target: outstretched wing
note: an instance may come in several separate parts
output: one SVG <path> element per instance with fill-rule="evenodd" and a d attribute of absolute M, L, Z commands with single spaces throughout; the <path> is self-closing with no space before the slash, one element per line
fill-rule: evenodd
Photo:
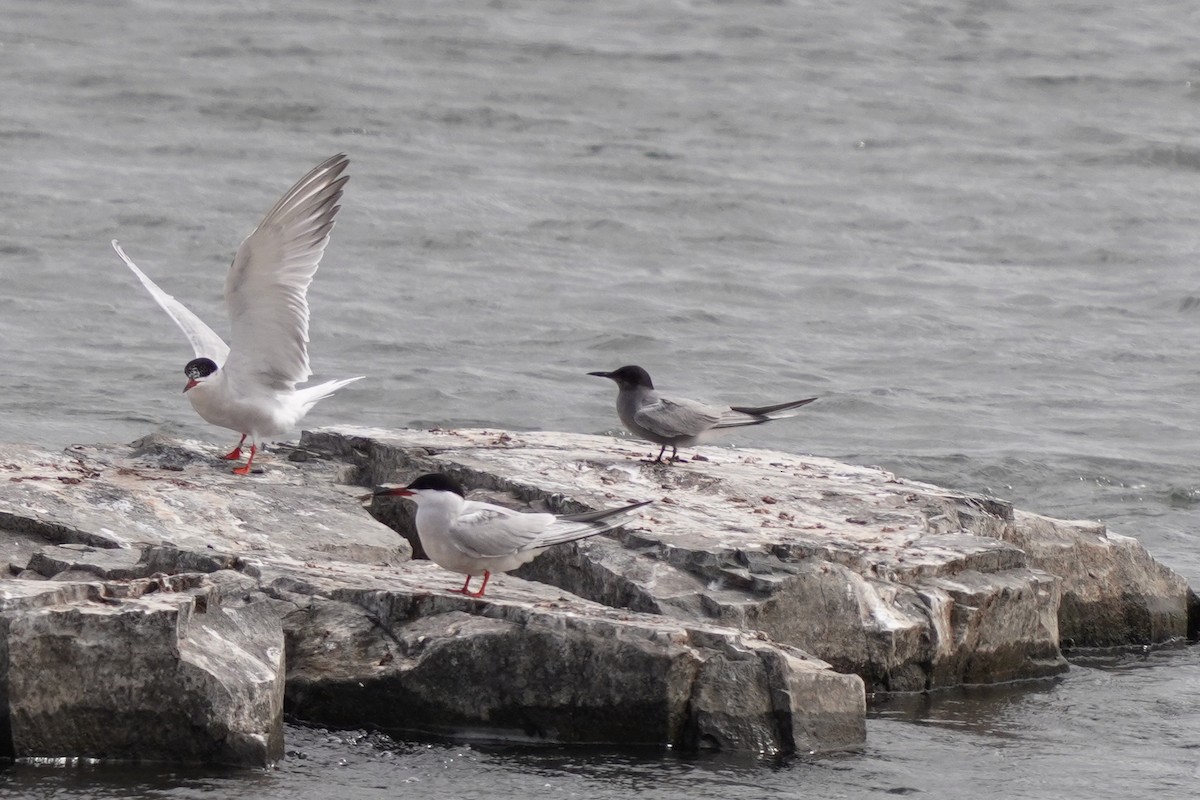
<path fill-rule="evenodd" d="M 658 435 L 666 437 L 697 436 L 712 427 L 721 419 L 721 409 L 691 400 L 673 400 L 661 397 L 657 402 L 642 407 L 634 414 L 634 421 L 640 426 Z"/>
<path fill-rule="evenodd" d="M 486 503 L 468 501 L 460 515 L 451 526 L 450 538 L 456 548 L 469 556 L 491 558 L 511 555 L 528 547 L 538 536 L 555 522 L 555 516 L 547 513 L 523 513 Z"/>
<path fill-rule="evenodd" d="M 277 390 L 290 390 L 311 375 L 307 351 L 309 315 L 306 293 L 327 245 L 347 177 L 343 173 L 350 163 L 343 153 L 324 161 L 295 184 L 267 214 L 261 223 L 240 245 L 226 279 L 225 296 L 231 319 L 231 351 L 225 367 L 226 372 Z"/>
<path fill-rule="evenodd" d="M 208 357 L 220 366 L 224 364 L 229 354 L 229 348 L 217 334 L 189 309 L 155 284 L 123 251 L 117 240 L 112 240 L 112 246 L 118 255 L 133 272 L 156 301 L 186 335 L 194 351 L 196 357 Z"/>

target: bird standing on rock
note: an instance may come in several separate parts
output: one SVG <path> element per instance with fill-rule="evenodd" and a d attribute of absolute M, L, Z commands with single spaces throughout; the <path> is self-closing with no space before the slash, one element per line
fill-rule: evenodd
<path fill-rule="evenodd" d="M 526 513 L 483 502 L 467 500 L 462 485 L 444 473 L 421 475 L 406 486 L 379 489 L 370 496 L 397 496 L 411 498 L 417 505 L 415 524 L 422 547 L 432 561 L 445 569 L 467 575 L 462 588 L 455 591 L 471 597 L 482 597 L 492 573 L 508 572 L 530 561 L 549 547 L 597 535 L 620 525 L 619 517 L 654 501 L 645 501 L 618 508 L 576 514 Z M 484 581 L 477 592 L 469 591 L 470 580 L 481 573 Z"/>
<path fill-rule="evenodd" d="M 625 427 L 635 435 L 662 446 L 658 455 L 651 463 L 661 463 L 667 445 L 673 449 L 668 464 L 678 460 L 677 447 L 696 445 L 712 430 L 755 425 L 795 415 L 780 413 L 814 402 L 816 397 L 759 407 L 732 406 L 728 407 L 715 406 L 684 398 L 669 398 L 656 391 L 648 371 L 639 366 L 629 364 L 611 372 L 589 372 L 591 376 L 608 378 L 616 382 L 619 390 L 616 402 L 618 416 Z"/>
<path fill-rule="evenodd" d="M 227 345 L 208 325 L 144 274 L 113 239 L 111 246 L 188 338 L 196 357 L 185 366 L 186 383 L 184 390 L 196 412 L 209 423 L 239 432 L 242 440 L 224 459 L 239 460 L 246 437 L 252 438 L 248 462 L 232 471 L 248 475 L 262 437 L 280 435 L 294 428 L 317 402 L 362 377 L 334 380 L 298 390 L 295 386 L 312 376 L 307 353 L 309 316 L 306 294 L 327 245 L 347 180 L 348 158 L 341 153 L 324 161 L 295 184 L 267 214 L 260 224 L 240 245 L 226 277 L 225 298 L 231 321 L 231 345 Z"/>

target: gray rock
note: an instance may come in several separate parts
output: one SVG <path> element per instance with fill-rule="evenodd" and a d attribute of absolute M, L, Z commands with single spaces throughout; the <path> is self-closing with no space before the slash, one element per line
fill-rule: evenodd
<path fill-rule="evenodd" d="M 511 740 L 607 743 L 668 743 L 684 747 L 714 746 L 772 754 L 825 751 L 858 745 L 864 738 L 865 695 L 857 677 L 838 674 L 805 654 L 732 630 L 704 626 L 690 627 L 665 618 L 619 612 L 537 585 L 516 582 L 487 603 L 444 593 L 455 580 L 431 565 L 423 565 L 408 582 L 442 585 L 432 594 L 383 575 L 366 584 L 360 576 L 328 573 L 304 587 L 305 594 L 285 620 L 289 644 L 288 707 L 299 718 L 331 724 Z M 286 578 L 275 586 L 282 596 L 299 588 Z"/>
<path fill-rule="evenodd" d="M 514 503 L 566 510 L 654 497 L 660 500 L 640 526 L 551 551 L 515 573 L 611 606 L 760 631 L 864 678 L 872 690 L 911 690 L 1042 677 L 1066 670 L 1059 643 L 1085 647 L 1168 642 L 1188 635 L 1188 588 L 1181 578 L 1153 560 L 1134 539 L 1107 534 L 1102 527 L 1058 521 L 1013 510 L 1007 502 L 900 479 L 881 470 L 766 451 L 697 448 L 700 458 L 674 468 L 640 463 L 641 450 L 614 439 L 569 434 L 331 429 L 305 433 L 303 445 L 355 463 L 362 484 L 403 481 L 423 471 L 447 471 L 471 487 L 509 493 Z M 402 506 L 374 504 L 373 511 L 401 530 L 409 530 Z"/>
<path fill-rule="evenodd" d="M 1152 645 L 1191 634 L 1196 623 L 1190 608 L 1192 594 L 1183 578 L 1153 559 L 1135 538 L 1111 533 L 1101 523 L 1085 521 L 1061 521 L 1017 511 L 1014 525 L 1003 532 L 1003 538 L 1026 551 L 1032 565 L 1063 578 L 1062 599 L 1059 615 L 1060 636 L 1066 647 L 1117 647 L 1131 645 Z"/>
<path fill-rule="evenodd" d="M 879 470 L 769 452 L 695 448 L 700 458 L 676 467 L 647 466 L 619 440 L 589 436 L 488 431 L 323 430 L 304 434 L 299 448 L 275 447 L 262 458 L 263 474 L 235 477 L 214 447 L 150 436 L 129 447 L 76 445 L 63 454 L 0 444 L 0 557 L 8 566 L 0 581 L 0 737 L 24 757 L 85 756 L 262 764 L 278 756 L 282 707 L 299 719 L 325 724 L 454 735 L 576 742 L 646 742 L 769 753 L 818 752 L 855 746 L 864 740 L 865 689 L 915 690 L 1054 675 L 1067 668 L 1059 647 L 1169 642 L 1188 633 L 1190 592 L 1182 580 L 1149 557 L 1137 542 L 1086 523 L 1061 522 L 1015 511 L 1005 502 L 903 480 Z M 660 500 L 609 535 L 553 549 L 515 573 L 494 577 L 483 600 L 454 594 L 462 579 L 412 555 L 409 506 L 373 502 L 371 511 L 401 534 L 372 519 L 357 499 L 366 487 L 434 470 L 452 472 L 482 497 L 520 507 L 573 512 L 650 498 Z"/>
<path fill-rule="evenodd" d="M 10 734 L 1 740 L 12 748 L 0 756 L 23 758 L 70 758 L 184 761 L 262 766 L 282 756 L 283 638 L 279 619 L 265 602 L 217 607 L 206 596 L 160 589 L 161 583 L 143 581 L 112 586 L 103 583 L 8 581 L 0 583 L 0 726 Z"/>
<path fill-rule="evenodd" d="M 12 523 L 1 533 L 14 577 L 0 582 L 0 596 L 56 591 L 55 627 L 9 643 L 9 653 L 25 650 L 22 692 L 41 692 L 34 666 L 51 652 L 37 644 L 82 619 L 105 629 L 80 639 L 110 642 L 103 659 L 126 679 L 121 694 L 93 692 L 91 707 L 14 704 L 26 695 L 11 693 L 6 702 L 21 755 L 89 755 L 199 761 L 268 759 L 276 750 L 280 704 L 242 702 L 233 715 L 260 738 L 231 736 L 231 709 L 187 701 L 197 725 L 166 713 L 152 720 L 163 727 L 152 742 L 145 738 L 147 712 L 197 684 L 176 685 L 202 646 L 165 650 L 169 626 L 192 632 L 201 609 L 212 620 L 241 605 L 258 609 L 286 633 L 286 703 L 291 714 L 312 722 L 463 735 L 511 736 L 578 742 L 652 742 L 781 753 L 834 750 L 859 744 L 864 736 L 865 697 L 862 682 L 796 650 L 735 629 L 614 609 L 510 576 L 494 582 L 483 602 L 452 593 L 462 580 L 426 562 L 410 562 L 407 542 L 366 513 L 357 497 L 358 466 L 305 449 L 276 450 L 262 475 L 234 477 L 213 448 L 150 436 L 131 448 L 75 446 L 62 455 L 0 446 L 0 462 L 11 464 L 23 480 L 0 484 L 0 509 Z M 157 640 L 143 643 L 136 620 L 154 619 Z M 247 661 L 243 685 L 260 686 L 262 669 Z M 0 623 L 20 630 L 26 612 L 15 607 Z M 234 686 L 235 662 L 228 672 L 212 669 Z M 742 688 L 756 698 L 753 704 L 736 700 Z M 72 649 L 64 661 L 76 664 L 84 655 Z M 114 729 L 105 731 L 94 720 L 108 718 Z"/>

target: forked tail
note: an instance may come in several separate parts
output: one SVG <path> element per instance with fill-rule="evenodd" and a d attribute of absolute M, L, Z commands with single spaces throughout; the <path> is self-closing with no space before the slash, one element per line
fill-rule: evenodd
<path fill-rule="evenodd" d="M 732 407 L 732 410 L 753 416 L 769 416 L 781 411 L 791 410 L 808 404 L 819 398 L 814 397 L 796 401 L 791 401 L 773 405 L 760 407 Z"/>
<path fill-rule="evenodd" d="M 330 396 L 340 389 L 366 376 L 359 376 L 353 378 L 328 381 L 311 387 L 297 390 L 295 396 L 306 412 L 314 406 L 317 402 Z"/>
<path fill-rule="evenodd" d="M 713 427 L 717 429 L 755 425 L 778 419 L 788 418 L 796 415 L 782 413 L 808 404 L 819 398 L 814 397 L 801 400 L 759 407 L 734 406 L 724 413 L 718 423 Z"/>

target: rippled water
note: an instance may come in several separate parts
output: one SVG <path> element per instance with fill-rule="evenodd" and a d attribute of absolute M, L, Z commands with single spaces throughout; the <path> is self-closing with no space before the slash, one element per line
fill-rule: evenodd
<path fill-rule="evenodd" d="M 665 388 L 708 399 L 755 403 L 821 394 L 801 418 L 730 435 L 727 442 L 838 457 L 965 489 L 991 491 L 1033 511 L 1105 520 L 1197 583 L 1200 470 L 1195 452 L 1200 334 L 1197 214 L 1197 19 L 1192 4 L 985 2 L 465 2 L 6 2 L 0 15 L 0 177 L 0 441 L 128 441 L 153 429 L 230 441 L 195 417 L 180 392 L 187 345 L 108 248 L 113 237 L 166 288 L 225 331 L 221 280 L 235 246 L 290 183 L 330 153 L 347 151 L 353 175 L 332 244 L 310 294 L 315 377 L 369 376 L 315 410 L 306 424 L 480 425 L 613 432 L 612 386 L 583 373 L 638 362 Z M 1136 661 L 1078 666 L 1063 682 L 989 697 L 936 698 L 927 709 L 878 709 L 862 755 L 770 769 L 674 758 L 341 742 L 293 729 L 290 747 L 312 752 L 264 775 L 146 777 L 148 794 L 325 797 L 332 785 L 372 798 L 414 775 L 448 793 L 727 794 L 733 783 L 748 793 L 841 796 L 916 790 L 956 797 L 970 780 L 999 797 L 1171 795 L 1197 776 L 1196 655 L 1185 649 Z M 134 793 L 132 773 L 21 768 L 2 777 L 28 796 Z"/>

